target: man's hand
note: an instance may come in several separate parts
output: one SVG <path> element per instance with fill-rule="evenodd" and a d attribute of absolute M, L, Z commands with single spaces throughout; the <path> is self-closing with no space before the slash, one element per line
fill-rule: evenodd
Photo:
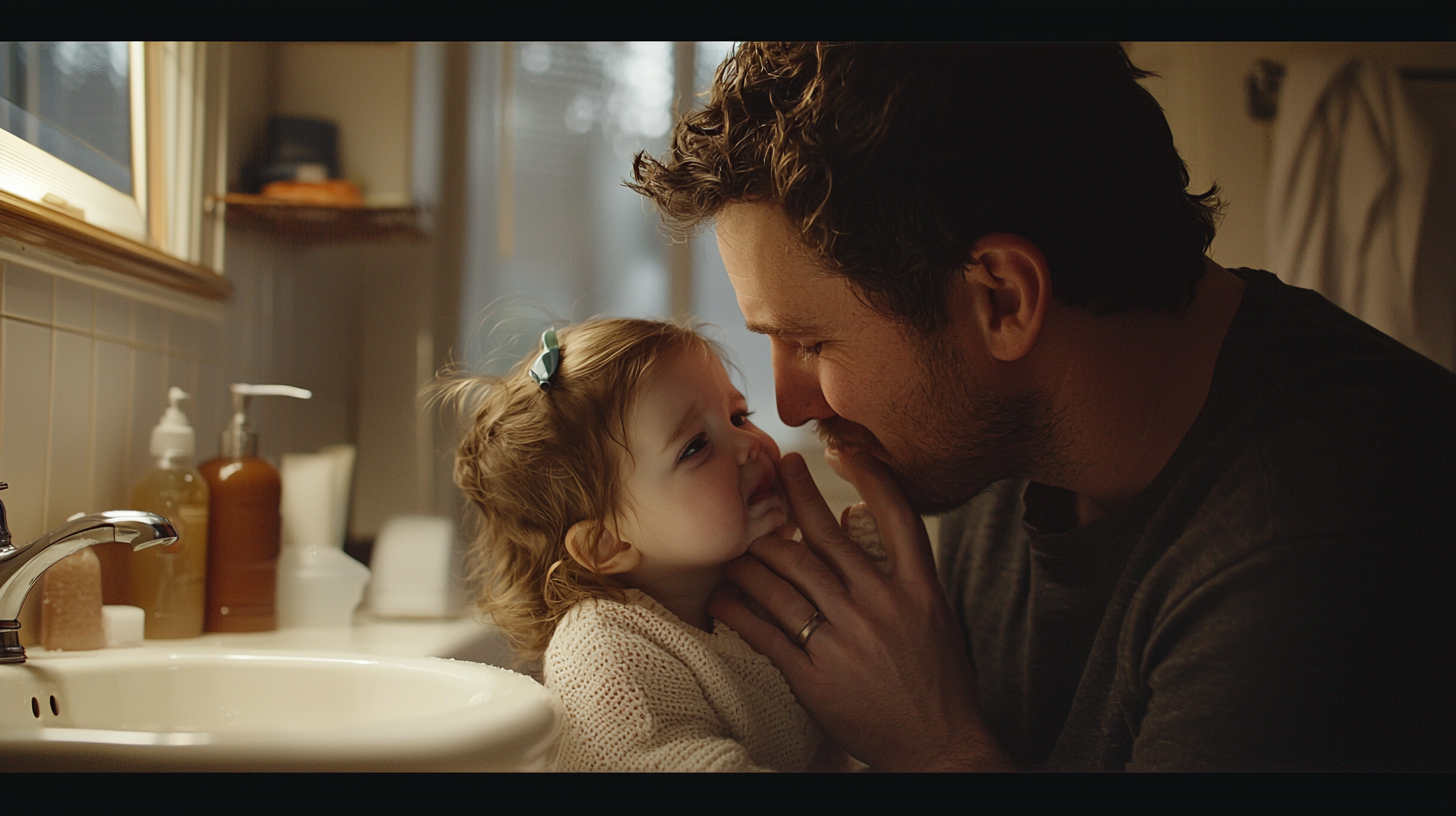
<path fill-rule="evenodd" d="M 883 575 L 840 527 L 821 496 L 800 455 L 784 456 L 779 472 L 803 534 L 803 543 L 768 536 L 752 544 L 747 555 L 726 566 L 728 579 L 769 613 L 771 622 L 756 617 L 730 587 L 718 593 L 709 607 L 712 615 L 728 624 L 783 672 L 795 694 L 832 740 L 877 770 L 1004 770 L 1012 767 L 985 730 L 976 705 L 974 679 L 960 630 L 937 581 L 926 530 L 881 464 L 866 454 L 842 453 L 835 467 L 853 482 L 877 522 L 890 567 Z"/>

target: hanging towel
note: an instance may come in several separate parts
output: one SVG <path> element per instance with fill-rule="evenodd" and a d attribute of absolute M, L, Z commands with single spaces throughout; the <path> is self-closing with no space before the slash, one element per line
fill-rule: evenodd
<path fill-rule="evenodd" d="M 1290 62 L 1280 95 L 1280 113 L 1275 127 L 1268 209 L 1270 257 L 1274 270 L 1290 284 L 1317 290 L 1344 309 L 1407 345 L 1415 346 L 1414 291 L 1415 261 L 1431 158 L 1430 138 L 1409 113 L 1395 70 L 1373 67 L 1356 58 L 1346 61 L 1309 59 Z"/>

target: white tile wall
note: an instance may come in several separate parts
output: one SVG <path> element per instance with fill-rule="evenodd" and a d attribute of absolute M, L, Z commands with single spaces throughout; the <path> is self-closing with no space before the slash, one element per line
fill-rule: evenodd
<path fill-rule="evenodd" d="M 284 382 L 316 390 L 314 402 L 284 407 L 259 405 L 256 418 L 264 457 L 276 458 L 284 450 L 312 450 L 326 444 L 354 441 L 356 286 L 348 265 L 310 251 L 245 234 L 229 235 L 227 265 L 237 295 L 224 305 L 88 268 L 0 237 L 0 479 L 11 486 L 1 494 L 15 538 L 25 541 L 61 523 L 69 514 L 125 507 L 135 481 L 150 467 L 149 434 L 165 408 L 167 387 L 177 385 L 194 396 L 182 405 L 197 431 L 199 461 L 216 455 L 218 434 L 229 413 L 228 384 L 235 381 Z"/>
<path fill-rule="evenodd" d="M 0 319 L 0 397 L 0 474 L 0 479 L 12 485 L 4 494 L 9 524 L 13 532 L 23 540 L 46 529 L 45 498 L 48 475 L 48 448 L 50 421 L 52 331 L 47 327 L 6 316 Z M 23 297 L 13 297 L 21 287 L 6 287 L 4 301 L 22 301 Z M 7 284 L 20 276 L 7 267 L 5 278 Z"/>

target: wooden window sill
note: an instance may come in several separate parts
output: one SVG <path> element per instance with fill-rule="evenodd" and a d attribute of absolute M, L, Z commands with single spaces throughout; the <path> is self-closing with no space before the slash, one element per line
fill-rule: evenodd
<path fill-rule="evenodd" d="M 106 231 L 53 209 L 0 191 L 0 235 L 34 247 L 65 256 L 77 261 L 213 300 L 226 301 L 231 297 L 233 286 L 225 277 L 208 269 L 170 256 L 154 248 Z"/>

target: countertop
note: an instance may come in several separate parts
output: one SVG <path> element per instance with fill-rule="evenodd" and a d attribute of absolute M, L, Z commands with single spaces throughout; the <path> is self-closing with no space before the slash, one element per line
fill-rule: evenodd
<path fill-rule="evenodd" d="M 142 645 L 165 648 L 169 646 L 191 650 L 279 650 L 336 653 L 350 653 L 400 657 L 442 657 L 511 667 L 511 653 L 493 624 L 467 617 L 440 619 L 380 619 L 360 614 L 352 627 L 328 628 L 292 628 L 253 633 L 209 633 L 197 638 L 146 640 Z M 41 657 L 48 653 L 38 645 L 26 647 L 30 656 Z"/>

